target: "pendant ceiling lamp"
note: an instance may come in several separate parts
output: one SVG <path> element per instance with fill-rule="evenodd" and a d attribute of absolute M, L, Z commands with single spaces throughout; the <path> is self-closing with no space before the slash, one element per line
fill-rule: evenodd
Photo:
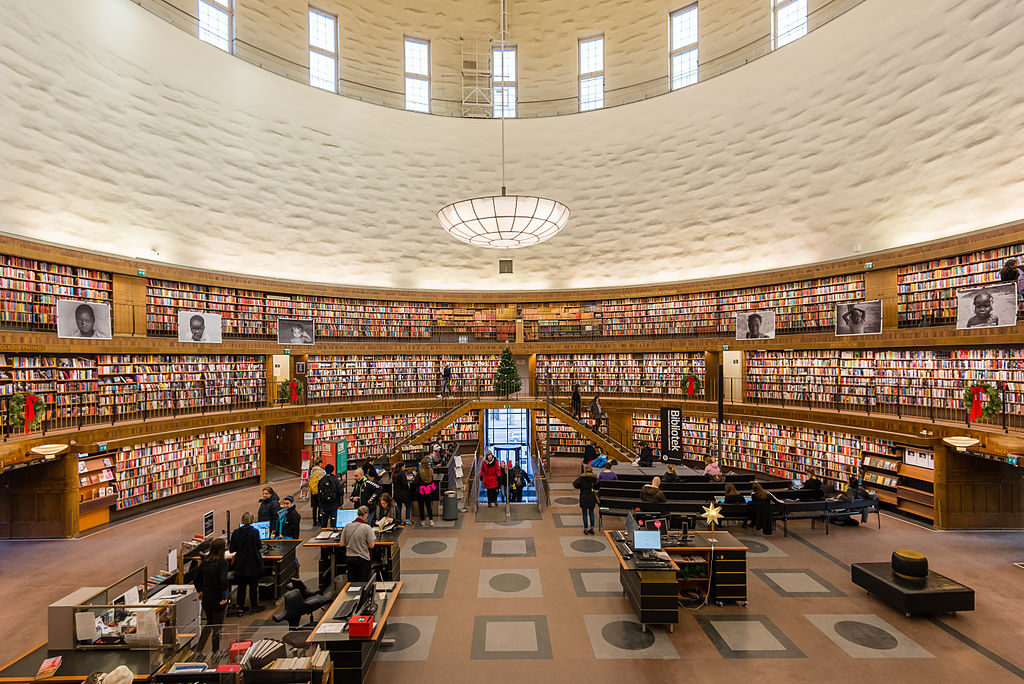
<path fill-rule="evenodd" d="M 547 240 L 559 232 L 569 220 L 570 212 L 566 205 L 555 200 L 529 195 L 507 195 L 505 179 L 505 124 L 504 89 L 501 89 L 500 124 L 501 150 L 501 194 L 461 200 L 446 205 L 437 212 L 437 217 L 443 229 L 456 239 L 475 246 L 496 249 L 513 249 L 535 245 Z M 500 40 L 497 45 L 503 50 L 506 45 L 505 14 L 504 0 L 500 1 L 499 7 Z"/>

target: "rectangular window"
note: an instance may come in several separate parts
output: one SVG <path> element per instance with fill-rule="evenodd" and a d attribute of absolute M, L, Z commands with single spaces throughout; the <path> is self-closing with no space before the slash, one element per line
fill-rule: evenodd
<path fill-rule="evenodd" d="M 670 14 L 670 51 L 671 89 L 673 90 L 696 83 L 698 79 L 698 6 L 695 4 Z"/>
<path fill-rule="evenodd" d="M 338 76 L 338 43 L 337 20 L 336 16 L 318 9 L 309 7 L 309 85 L 333 92 L 337 92 Z"/>
<path fill-rule="evenodd" d="M 604 85 L 603 36 L 579 39 L 579 111 L 585 111 L 604 107 Z"/>
<path fill-rule="evenodd" d="M 807 34 L 807 0 L 773 0 L 773 29 L 774 49 L 781 47 Z"/>
<path fill-rule="evenodd" d="M 406 109 L 429 113 L 430 109 L 430 46 L 428 40 L 406 37 L 404 42 L 405 50 L 405 89 Z"/>
<path fill-rule="evenodd" d="M 232 54 L 232 0 L 198 0 L 197 10 L 198 20 L 198 35 L 199 39 Z"/>
<path fill-rule="evenodd" d="M 493 50 L 493 118 L 516 118 L 516 112 L 517 72 L 516 47 L 506 47 Z"/>

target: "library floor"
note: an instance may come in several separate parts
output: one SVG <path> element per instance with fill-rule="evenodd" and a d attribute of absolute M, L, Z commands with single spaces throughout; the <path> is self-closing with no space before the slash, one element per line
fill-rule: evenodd
<path fill-rule="evenodd" d="M 620 588 L 614 559 L 601 536 L 582 536 L 572 479 L 576 459 L 554 465 L 551 506 L 539 520 L 511 524 L 474 522 L 471 513 L 453 524 L 437 519 L 437 527 L 415 527 L 402 537 L 401 576 L 406 586 L 390 620 L 395 646 L 379 655 L 368 681 L 452 682 L 480 676 L 490 681 L 674 681 L 714 682 L 752 678 L 758 682 L 864 681 L 943 682 L 969 676 L 982 682 L 1024 681 L 1020 635 L 1024 630 L 1024 568 L 1024 532 L 938 532 L 889 515 L 857 528 L 811 529 L 809 521 L 791 525 L 791 534 L 766 537 L 738 527 L 729 528 L 749 544 L 749 605 L 682 609 L 676 631 L 641 632 Z M 192 532 L 205 511 L 231 509 L 233 516 L 255 509 L 258 486 L 219 495 L 123 522 L 74 541 L 0 542 L 0 603 L 5 609 L 0 628 L 0 664 L 14 659 L 45 641 L 45 605 L 83 585 L 108 584 L 146 562 L 157 568 L 184 532 Z M 932 568 L 976 589 L 977 610 L 952 616 L 907 618 L 878 602 L 850 582 L 850 562 L 887 560 L 894 548 L 912 548 L 927 554 Z M 301 549 L 302 577 L 313 574 L 316 554 Z M 263 614 L 242 619 L 259 625 L 275 612 L 269 605 Z M 279 492 L 291 491 L 297 479 L 274 483 Z"/>

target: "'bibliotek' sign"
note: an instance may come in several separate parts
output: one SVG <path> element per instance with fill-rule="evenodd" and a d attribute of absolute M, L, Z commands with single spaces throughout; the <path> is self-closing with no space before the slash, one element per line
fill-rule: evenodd
<path fill-rule="evenodd" d="M 677 408 L 661 407 L 661 448 L 663 456 L 671 458 L 682 458 L 683 446 L 682 410 Z"/>

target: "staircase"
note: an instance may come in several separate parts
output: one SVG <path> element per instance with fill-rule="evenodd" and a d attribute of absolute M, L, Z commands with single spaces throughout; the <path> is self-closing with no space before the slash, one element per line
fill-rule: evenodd
<path fill-rule="evenodd" d="M 573 417 L 570 411 L 547 399 L 546 404 L 549 413 L 574 429 L 586 438 L 603 449 L 609 457 L 619 461 L 631 462 L 637 458 L 637 454 L 610 436 L 595 430 Z"/>
<path fill-rule="evenodd" d="M 392 466 L 402 458 L 403 447 L 422 444 L 463 415 L 472 408 L 474 400 L 468 400 L 457 404 L 450 409 L 444 412 L 436 419 L 428 423 L 399 442 L 393 447 L 389 455 L 389 461 Z"/>

